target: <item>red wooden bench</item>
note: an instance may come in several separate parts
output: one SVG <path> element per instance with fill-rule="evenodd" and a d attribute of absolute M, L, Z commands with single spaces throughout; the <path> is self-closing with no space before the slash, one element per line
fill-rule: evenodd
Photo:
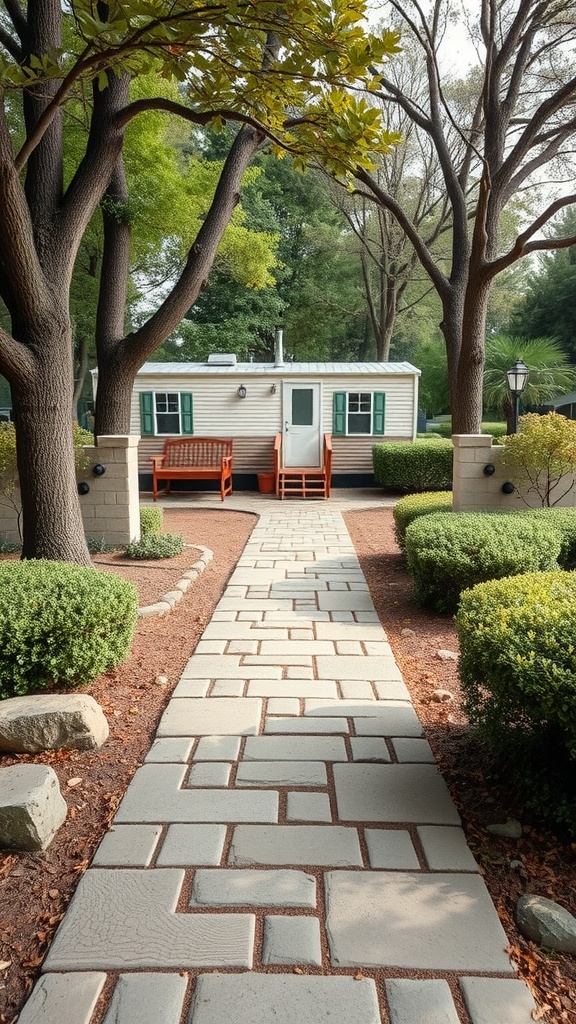
<path fill-rule="evenodd" d="M 151 457 L 153 469 L 153 497 L 156 502 L 159 493 L 158 484 L 160 480 L 165 482 L 164 492 L 169 494 L 171 481 L 180 480 L 220 480 L 221 499 L 232 493 L 232 471 L 233 443 L 232 439 L 198 437 L 171 438 L 165 441 L 163 454 Z"/>

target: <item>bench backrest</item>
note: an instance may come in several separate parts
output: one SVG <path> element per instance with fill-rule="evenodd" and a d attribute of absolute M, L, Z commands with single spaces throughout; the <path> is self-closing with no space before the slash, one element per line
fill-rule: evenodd
<path fill-rule="evenodd" d="M 177 467 L 198 466 L 220 466 L 223 458 L 232 456 L 233 444 L 231 439 L 210 438 L 202 437 L 188 437 L 184 439 L 172 439 L 166 440 L 164 447 L 165 460 L 164 465 Z"/>

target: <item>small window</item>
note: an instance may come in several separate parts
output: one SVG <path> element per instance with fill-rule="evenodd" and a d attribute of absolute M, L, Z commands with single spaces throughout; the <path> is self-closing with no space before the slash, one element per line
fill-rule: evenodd
<path fill-rule="evenodd" d="M 179 435 L 181 431 L 180 406 L 180 393 L 166 393 L 156 392 L 154 395 L 156 422 L 156 429 L 155 433 L 161 435 Z"/>
<path fill-rule="evenodd" d="M 372 393 L 360 393 L 348 392 L 347 415 L 347 434 L 361 434 L 370 435 L 372 431 Z"/>

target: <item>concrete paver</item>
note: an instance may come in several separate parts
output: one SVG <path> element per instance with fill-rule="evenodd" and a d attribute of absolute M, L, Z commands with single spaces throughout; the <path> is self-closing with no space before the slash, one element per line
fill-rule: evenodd
<path fill-rule="evenodd" d="M 322 966 L 322 956 L 319 919 L 312 917 L 275 915 L 265 917 L 263 939 L 263 963 L 273 965 L 301 965 Z"/>
<path fill-rule="evenodd" d="M 415 980 L 404 978 L 400 979 L 386 979 L 385 987 L 390 1013 L 391 1024 L 451 1024 L 461 1024 L 459 1019 L 448 983 L 443 980 Z"/>
<path fill-rule="evenodd" d="M 190 1017 L 190 1024 L 254 1024 L 255 1019 L 261 1024 L 269 1024 L 278 1019 L 278 1007 L 282 1008 L 281 1024 L 357 1024 L 381 1024 L 375 983 L 369 978 L 359 981 L 346 977 L 296 976 L 288 974 L 242 974 L 225 976 L 201 975 L 198 980 Z"/>
<path fill-rule="evenodd" d="M 319 503 L 233 496 L 226 501 L 262 513 L 231 579 L 168 704 L 145 764 L 137 771 L 90 868 L 83 877 L 46 958 L 44 975 L 21 1014 L 23 1024 L 185 1024 L 284 1024 L 432 1024 L 461 1024 L 455 986 L 459 984 L 471 1024 L 529 1024 L 534 1002 L 504 953 L 507 941 L 444 784 L 377 615 L 340 511 L 342 499 Z M 365 973 L 381 968 L 391 977 L 377 983 Z M 212 501 L 200 492 L 181 501 Z M 309 966 L 320 974 L 292 974 Z"/>
<path fill-rule="evenodd" d="M 363 872 L 333 871 L 326 874 L 327 928 L 332 963 L 336 966 L 396 967 L 416 970 L 512 972 L 510 961 L 504 950 L 508 942 L 482 879 L 474 874 L 432 874 L 409 872 Z"/>
<path fill-rule="evenodd" d="M 172 1024 L 179 1019 L 182 1010 L 187 984 L 186 978 L 178 974 L 120 974 L 108 1010 L 102 1024 Z"/>
<path fill-rule="evenodd" d="M 316 908 L 316 878 L 301 871 L 289 870 L 253 870 L 249 871 L 237 870 L 209 869 L 196 871 L 194 878 L 190 905 L 198 907 L 207 906 L 219 907 L 238 906 L 266 906 Z"/>

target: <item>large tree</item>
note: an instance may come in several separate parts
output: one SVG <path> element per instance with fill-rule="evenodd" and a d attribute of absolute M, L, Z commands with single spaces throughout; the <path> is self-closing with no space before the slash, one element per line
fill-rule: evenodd
<path fill-rule="evenodd" d="M 18 467 L 23 498 L 23 555 L 89 563 L 76 489 L 71 429 L 73 380 L 69 290 L 72 270 L 86 227 L 104 195 L 104 231 L 107 238 L 96 327 L 100 368 L 100 430 L 125 431 L 131 383 L 138 368 L 181 319 L 205 281 L 221 237 L 238 200 L 243 173 L 266 135 L 304 160 L 311 151 L 341 171 L 351 159 L 366 160 L 369 149 L 379 144 L 378 117 L 363 101 L 353 98 L 345 89 L 364 75 L 369 60 L 380 60 L 395 47 L 395 36 L 368 37 L 360 26 L 364 3 L 293 0 L 288 4 L 247 4 L 234 0 L 213 4 L 148 0 L 121 4 L 80 0 L 70 9 L 53 0 L 3 0 L 0 17 L 0 295 L 10 315 L 11 331 L 0 328 L 0 371 L 10 380 L 18 439 Z M 214 200 L 191 247 L 178 282 L 147 323 L 125 335 L 125 292 L 129 255 L 128 198 L 122 156 L 124 134 L 131 120 L 151 109 L 160 109 L 198 124 L 235 119 L 242 126 L 225 161 Z M 64 183 L 63 106 L 83 98 L 90 123 L 85 145 L 70 180 Z M 158 97 L 130 101 L 130 78 L 153 69 L 159 75 L 177 75 L 185 94 L 180 103 Z M 17 153 L 11 131 L 13 105 L 21 100 L 26 134 Z"/>
<path fill-rule="evenodd" d="M 443 317 L 441 325 L 447 350 L 454 431 L 477 432 L 480 426 L 487 307 L 493 280 L 523 256 L 540 250 L 564 248 L 576 241 L 574 237 L 544 237 L 543 230 L 558 211 L 576 201 L 572 155 L 576 133 L 576 76 L 569 60 L 576 37 L 576 0 L 478 0 L 478 15 L 470 13 L 472 38 L 479 60 L 463 83 L 455 83 L 448 46 L 456 45 L 451 28 L 452 8 L 449 0 L 432 0 L 424 6 L 417 0 L 389 0 L 404 33 L 418 45 L 427 71 L 427 94 L 423 97 L 384 73 L 375 91 L 388 110 L 408 119 L 433 144 L 441 169 L 441 197 L 449 206 L 451 222 L 449 264 L 438 261 L 403 200 L 387 191 L 369 170 L 358 170 L 363 193 L 392 213 L 409 238 L 442 301 Z M 520 195 L 524 204 L 524 223 L 510 244 L 502 231 L 503 219 Z"/>

